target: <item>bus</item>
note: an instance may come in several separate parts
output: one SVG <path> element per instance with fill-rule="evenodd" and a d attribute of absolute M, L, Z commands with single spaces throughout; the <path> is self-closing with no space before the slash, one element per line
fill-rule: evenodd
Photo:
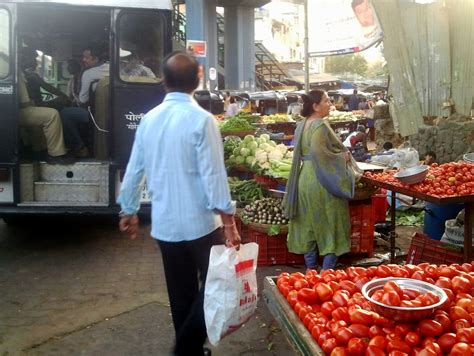
<path fill-rule="evenodd" d="M 83 215 L 116 214 L 120 209 L 116 201 L 137 128 L 143 115 L 162 101 L 166 92 L 161 80 L 162 74 L 161 67 L 163 58 L 172 51 L 172 2 L 168 0 L 0 0 L 0 216 L 7 222 L 38 214 L 61 215 Z M 107 71 L 90 92 L 91 103 L 88 108 L 90 119 L 80 130 L 88 149 L 88 155 L 69 164 L 52 164 L 40 157 L 29 154 L 28 137 L 39 134 L 20 125 L 19 80 L 20 73 L 19 52 L 26 47 L 36 51 L 37 73 L 44 81 L 65 93 L 71 77 L 67 67 L 70 61 L 81 61 L 84 49 L 88 48 L 91 42 L 103 44 L 105 61 L 109 63 Z M 145 187 L 142 193 L 142 213 L 149 214 L 150 206 Z M 125 69 L 138 64 L 147 69 L 136 73 Z M 43 90 L 41 94 L 45 102 L 56 98 Z"/>

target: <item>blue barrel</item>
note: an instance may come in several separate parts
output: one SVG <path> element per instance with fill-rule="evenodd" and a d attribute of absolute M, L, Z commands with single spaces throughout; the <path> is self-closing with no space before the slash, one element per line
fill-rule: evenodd
<path fill-rule="evenodd" d="M 446 220 L 452 219 L 456 218 L 457 214 L 464 208 L 464 204 L 457 204 L 439 205 L 427 203 L 424 217 L 424 233 L 428 235 L 432 239 L 436 240 L 440 240 L 445 230 L 445 224 Z"/>

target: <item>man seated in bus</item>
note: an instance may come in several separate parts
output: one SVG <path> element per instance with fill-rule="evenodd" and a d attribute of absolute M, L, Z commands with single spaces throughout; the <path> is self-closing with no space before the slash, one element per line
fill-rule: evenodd
<path fill-rule="evenodd" d="M 28 47 L 24 47 L 20 50 L 21 52 L 22 60 L 20 65 L 24 75 L 29 96 L 32 99 L 36 106 L 43 107 L 48 107 L 60 110 L 65 106 L 69 104 L 69 100 L 66 94 L 44 80 L 37 72 L 37 51 Z M 43 100 L 43 95 L 41 89 L 53 95 L 58 96 L 54 99 L 48 100 Z"/>
<path fill-rule="evenodd" d="M 122 79 L 129 80 L 135 80 L 139 77 L 152 78 L 156 78 L 156 77 L 152 70 L 144 65 L 142 61 L 134 54 L 130 52 L 120 49 L 120 75 Z"/>
<path fill-rule="evenodd" d="M 19 125 L 24 128 L 31 129 L 41 129 L 46 140 L 47 155 L 46 159 L 49 164 L 72 164 L 73 160 L 66 155 L 66 150 L 60 117 L 58 111 L 52 108 L 42 107 L 38 107 L 28 94 L 27 83 L 23 71 L 19 70 L 19 76 L 18 87 L 20 108 L 19 113 Z M 37 142 L 34 137 L 30 137 L 32 147 L 33 151 L 40 151 L 42 148 L 41 142 Z M 24 54 L 20 53 L 20 64 L 24 59 Z"/>
<path fill-rule="evenodd" d="M 94 92 L 98 81 L 109 74 L 109 65 L 107 51 L 102 44 L 94 44 L 88 46 L 83 52 L 83 57 L 82 59 L 85 69 L 82 75 L 81 82 L 81 87 L 79 95 L 81 106 L 85 106 L 89 103 L 90 99 L 89 95 L 90 91 Z"/>
<path fill-rule="evenodd" d="M 91 45 L 83 51 L 83 62 L 85 69 L 82 75 L 79 93 L 79 107 L 72 107 L 66 108 L 61 111 L 61 118 L 64 129 L 64 134 L 67 146 L 75 157 L 80 158 L 84 158 L 89 156 L 89 150 L 86 146 L 80 132 L 80 125 L 89 123 L 90 116 L 89 111 L 86 107 L 90 104 L 90 93 L 94 93 L 98 81 L 109 74 L 109 63 L 105 61 L 107 57 L 102 45 Z"/>

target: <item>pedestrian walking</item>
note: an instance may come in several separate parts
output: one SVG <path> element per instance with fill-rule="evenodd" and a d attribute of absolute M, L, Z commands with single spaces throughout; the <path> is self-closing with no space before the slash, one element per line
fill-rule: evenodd
<path fill-rule="evenodd" d="M 120 230 L 128 233 L 132 239 L 138 235 L 139 221 L 136 214 L 139 208 L 140 183 L 145 175 L 152 206 L 152 222 L 151 235 L 157 242 L 161 251 L 176 339 L 174 355 L 209 355 L 210 351 L 202 347 L 207 337 L 203 309 L 204 289 L 211 246 L 224 243 L 227 247 L 239 248 L 240 238 L 234 222 L 235 203 L 231 200 L 224 163 L 222 139 L 213 117 L 195 102 L 192 95 L 199 83 L 199 63 L 191 56 L 183 52 L 173 52 L 165 58 L 163 67 L 164 79 L 168 92 L 163 102 L 145 115 L 138 128 L 118 201 L 121 206 Z"/>

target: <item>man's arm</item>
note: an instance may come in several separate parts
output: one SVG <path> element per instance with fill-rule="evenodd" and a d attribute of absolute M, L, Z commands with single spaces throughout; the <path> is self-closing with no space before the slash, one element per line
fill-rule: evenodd
<path fill-rule="evenodd" d="M 121 207 L 119 227 L 121 231 L 128 233 L 132 240 L 138 236 L 139 222 L 137 215 L 140 205 L 140 199 L 141 185 L 144 175 L 144 160 L 141 139 L 141 130 L 142 126 L 140 125 L 137 131 L 129 162 L 127 166 L 125 175 L 121 187 L 119 196 L 117 200 Z"/>
<path fill-rule="evenodd" d="M 81 82 L 81 86 L 79 94 L 79 99 L 81 104 L 85 104 L 89 102 L 89 90 L 92 80 L 91 73 L 91 69 L 87 69 L 82 75 Z"/>

